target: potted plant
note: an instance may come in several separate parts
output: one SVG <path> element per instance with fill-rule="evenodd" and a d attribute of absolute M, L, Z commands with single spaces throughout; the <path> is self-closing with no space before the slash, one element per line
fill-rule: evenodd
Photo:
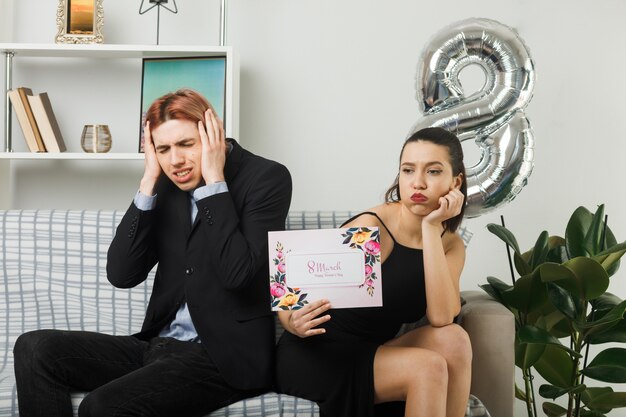
<path fill-rule="evenodd" d="M 537 417 L 532 371 L 539 373 L 547 383 L 540 386 L 538 392 L 541 397 L 551 400 L 542 402 L 542 410 L 548 417 L 602 417 L 615 408 L 626 407 L 626 392 L 616 392 L 610 387 L 587 386 L 586 378 L 607 383 L 626 383 L 626 348 L 612 347 L 599 352 L 593 357 L 589 350 L 590 345 L 626 342 L 625 301 L 608 292 L 609 278 L 619 269 L 619 260 L 626 251 L 626 241 L 618 244 L 609 227 L 601 204 L 594 214 L 582 206 L 576 209 L 569 220 L 564 237 L 552 236 L 543 230 L 532 249 L 525 252 L 521 251 L 514 235 L 504 226 L 489 224 L 487 229 L 507 244 L 507 252 L 513 250 L 513 263 L 509 260 L 513 276 L 513 265 L 519 276 L 511 285 L 491 276 L 481 288 L 514 313 L 516 325 L 515 357 L 516 365 L 521 369 L 524 381 L 523 389 L 516 388 L 516 397 L 526 402 L 528 417 Z M 566 403 L 566 408 L 554 402 L 557 398 Z"/>

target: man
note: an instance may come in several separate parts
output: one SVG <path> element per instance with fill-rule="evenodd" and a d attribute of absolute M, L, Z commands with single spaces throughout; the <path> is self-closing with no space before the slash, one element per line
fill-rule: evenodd
<path fill-rule="evenodd" d="M 115 336 L 86 332 L 41 330 L 20 335 L 14 350 L 20 416 L 71 416 L 70 390 L 91 391 L 80 405 L 79 416 L 201 416 L 246 397 L 259 394 L 272 386 L 274 324 L 269 305 L 267 250 L 267 231 L 283 229 L 291 198 L 291 177 L 284 166 L 252 154 L 233 141 L 225 139 L 222 123 L 206 99 L 193 90 L 179 90 L 156 100 L 147 112 L 145 130 L 145 167 L 138 193 L 119 225 L 108 252 L 107 277 L 115 287 L 130 288 L 144 281 L 154 265 L 158 263 L 153 289 L 141 332 L 132 336 Z"/>

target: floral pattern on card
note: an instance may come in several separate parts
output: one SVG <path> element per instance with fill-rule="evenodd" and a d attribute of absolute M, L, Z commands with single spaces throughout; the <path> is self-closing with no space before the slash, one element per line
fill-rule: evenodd
<path fill-rule="evenodd" d="M 272 308 L 278 308 L 282 310 L 296 310 L 301 308 L 306 304 L 308 304 L 307 293 L 302 293 L 300 288 L 292 288 L 288 286 L 286 281 L 285 252 L 281 242 L 276 242 L 275 256 L 272 261 L 276 267 L 276 271 L 273 276 L 270 276 L 270 284 L 271 304 Z"/>
<path fill-rule="evenodd" d="M 354 227 L 346 230 L 342 235 L 344 239 L 343 244 L 349 245 L 350 248 L 356 248 L 364 252 L 365 272 L 364 281 L 358 288 L 365 288 L 370 296 L 374 295 L 375 288 L 374 283 L 378 278 L 373 268 L 376 263 L 380 263 L 380 254 L 379 231 L 370 229 L 366 227 Z"/>

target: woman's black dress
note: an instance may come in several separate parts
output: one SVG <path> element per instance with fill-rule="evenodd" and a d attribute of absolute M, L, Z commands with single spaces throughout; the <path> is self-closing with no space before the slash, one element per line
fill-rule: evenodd
<path fill-rule="evenodd" d="M 395 336 L 403 323 L 415 322 L 425 316 L 426 306 L 424 279 L 423 254 L 421 250 L 399 245 L 389 232 L 394 244 L 391 253 L 382 265 L 382 284 L 383 307 L 340 309 L 330 310 L 331 320 L 321 326 L 327 330 L 325 334 L 302 339 L 285 331 L 278 342 L 276 375 L 278 391 L 317 402 L 319 406 L 322 417 L 375 417 L 373 362 L 378 347 Z M 376 214 L 368 212 L 359 214 L 347 222 L 363 214 Z M 379 217 L 382 225 L 387 228 Z"/>

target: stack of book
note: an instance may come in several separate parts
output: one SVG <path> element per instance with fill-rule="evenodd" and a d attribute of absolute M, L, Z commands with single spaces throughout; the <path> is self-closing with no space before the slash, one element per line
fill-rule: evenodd
<path fill-rule="evenodd" d="M 66 147 L 47 93 L 34 94 L 30 88 L 23 87 L 19 87 L 8 92 L 9 97 L 18 121 L 21 127 L 28 149 L 32 152 L 64 152 Z"/>

